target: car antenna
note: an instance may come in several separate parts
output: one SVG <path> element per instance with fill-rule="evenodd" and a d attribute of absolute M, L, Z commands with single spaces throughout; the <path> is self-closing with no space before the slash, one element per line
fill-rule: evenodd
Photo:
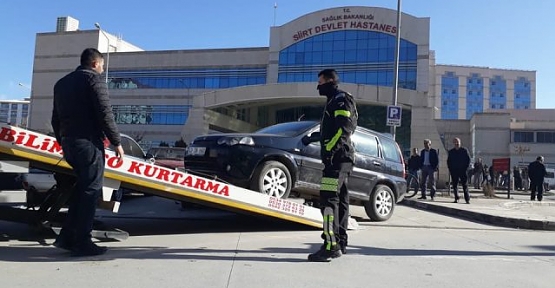
<path fill-rule="evenodd" d="M 298 119 L 297 121 L 300 121 L 304 118 L 305 114 L 302 114 Z"/>

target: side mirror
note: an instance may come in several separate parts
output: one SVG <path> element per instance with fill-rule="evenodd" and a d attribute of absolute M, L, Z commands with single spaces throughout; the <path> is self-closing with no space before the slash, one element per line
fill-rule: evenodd
<path fill-rule="evenodd" d="M 145 155 L 145 159 L 148 163 L 153 164 L 155 163 L 155 158 L 152 154 L 148 153 Z"/>

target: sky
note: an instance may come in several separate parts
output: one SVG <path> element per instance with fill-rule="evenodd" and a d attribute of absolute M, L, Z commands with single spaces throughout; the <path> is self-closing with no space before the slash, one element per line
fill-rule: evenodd
<path fill-rule="evenodd" d="M 328 0 L 218 0 L 108 1 L 104 0 L 86 1 L 64 0 L 49 1 L 37 0 L 1 0 L 0 5 L 0 53 L 3 57 L 0 67 L 0 99 L 22 99 L 30 95 L 36 33 L 55 32 L 57 16 L 70 16 L 79 20 L 79 30 L 95 29 L 93 24 L 98 21 L 104 30 L 146 50 L 166 50 L 220 48 L 269 47 L 269 30 L 274 23 L 279 26 L 308 13 L 328 8 L 350 6 L 371 6 L 397 9 L 397 0 L 354 0 L 350 1 Z M 430 17 L 430 49 L 436 51 L 436 64 L 451 64 L 536 71 L 536 90 L 537 108 L 555 108 L 555 93 L 548 87 L 555 78 L 555 60 L 549 56 L 555 49 L 555 21 L 552 14 L 555 9 L 555 0 L 403 0 L 401 10 L 415 17 Z"/>

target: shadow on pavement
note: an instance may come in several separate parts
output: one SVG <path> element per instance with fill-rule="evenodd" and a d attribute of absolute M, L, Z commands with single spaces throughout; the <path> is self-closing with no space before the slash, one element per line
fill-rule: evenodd
<path fill-rule="evenodd" d="M 109 261 L 117 259 L 139 259 L 143 260 L 152 259 L 162 260 L 164 259 L 198 261 L 240 261 L 279 262 L 296 263 L 307 262 L 306 257 L 309 253 L 317 250 L 321 244 L 307 244 L 311 248 L 290 248 L 272 247 L 255 250 L 233 250 L 225 249 L 221 250 L 202 248 L 171 248 L 154 246 L 146 247 L 118 247 L 110 248 L 106 254 L 100 256 L 76 258 L 70 257 L 68 253 L 52 247 L 36 247 L 22 246 L 0 247 L 0 261 L 13 262 L 56 262 Z M 422 256 L 495 256 L 528 257 L 554 257 L 555 246 L 537 246 L 531 247 L 548 251 L 546 252 L 522 252 L 500 251 L 480 251 L 446 250 L 400 249 L 390 249 L 356 246 L 349 246 L 348 254 L 343 257 L 353 255 L 376 256 L 397 256 L 401 257 Z M 295 257 L 280 257 L 280 254 L 299 254 Z"/>

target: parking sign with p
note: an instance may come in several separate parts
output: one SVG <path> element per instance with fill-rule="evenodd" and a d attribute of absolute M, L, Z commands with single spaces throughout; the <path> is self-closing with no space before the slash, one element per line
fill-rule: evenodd
<path fill-rule="evenodd" d="M 389 105 L 387 108 L 387 120 L 386 122 L 387 126 L 401 126 L 401 122 L 402 108 L 399 106 Z"/>

